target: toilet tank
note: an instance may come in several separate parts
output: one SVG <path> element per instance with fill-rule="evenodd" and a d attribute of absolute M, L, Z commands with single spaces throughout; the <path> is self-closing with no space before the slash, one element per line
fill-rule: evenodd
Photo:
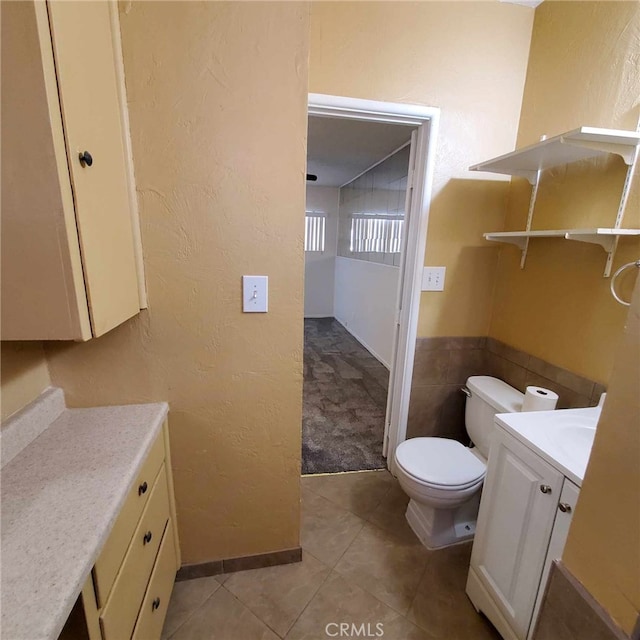
<path fill-rule="evenodd" d="M 473 376 L 467 379 L 467 388 L 471 395 L 467 397 L 465 409 L 465 424 L 469 437 L 485 460 L 488 458 L 492 432 L 494 428 L 494 416 L 498 413 L 520 412 L 525 395 L 503 381 L 489 376 Z"/>

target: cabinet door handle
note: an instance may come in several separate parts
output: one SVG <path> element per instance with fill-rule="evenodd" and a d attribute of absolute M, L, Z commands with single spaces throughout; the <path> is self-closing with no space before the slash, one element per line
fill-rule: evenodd
<path fill-rule="evenodd" d="M 560 502 L 558 506 L 561 512 L 566 513 L 570 513 L 572 512 L 572 508 L 570 504 L 562 502 Z"/>
<path fill-rule="evenodd" d="M 154 611 L 158 609 L 160 605 L 160 601 L 161 602 L 159 597 L 157 597 L 153 600 L 152 605 L 152 611 Z"/>
<path fill-rule="evenodd" d="M 91 155 L 88 151 L 84 150 L 86 151 L 79 153 L 79 159 L 81 166 L 85 167 L 86 166 L 91 167 L 93 163 L 93 159 Z"/>
<path fill-rule="evenodd" d="M 153 532 L 149 531 L 144 535 L 143 540 L 143 545 L 145 545 L 151 541 L 152 537 L 152 533 Z"/>
<path fill-rule="evenodd" d="M 148 485 L 146 481 L 139 486 L 138 491 L 139 496 L 143 495 L 147 491 L 148 487 Z"/>
<path fill-rule="evenodd" d="M 548 485 L 542 484 L 544 485 L 540 485 L 540 491 L 544 494 L 551 494 L 552 492 L 552 488 Z"/>

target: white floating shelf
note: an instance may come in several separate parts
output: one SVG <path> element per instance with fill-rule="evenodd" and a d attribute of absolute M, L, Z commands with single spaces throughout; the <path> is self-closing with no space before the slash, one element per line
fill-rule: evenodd
<path fill-rule="evenodd" d="M 539 171 L 561 165 L 608 154 L 620 155 L 628 166 L 633 164 L 640 142 L 640 132 L 589 127 L 581 127 L 576 129 L 481 163 L 471 166 L 470 170 L 496 173 L 524 177 L 533 185 Z"/>
<path fill-rule="evenodd" d="M 529 238 L 544 237 L 557 237 L 584 242 L 598 244 L 603 247 L 606 252 L 610 250 L 617 237 L 622 236 L 640 236 L 640 229 L 618 228 L 595 228 L 591 229 L 536 230 L 528 231 L 484 233 L 484 237 L 488 240 L 517 245 L 520 249 L 524 249 Z"/>
<path fill-rule="evenodd" d="M 600 245 L 608 255 L 604 276 L 609 277 L 613 255 L 619 237 L 640 236 L 640 229 L 618 228 L 593 228 L 588 229 L 539 230 L 531 231 L 503 232 L 485 233 L 483 237 L 487 240 L 516 245 L 523 253 L 523 259 L 528 247 L 529 238 L 550 238 L 554 237 Z"/>
<path fill-rule="evenodd" d="M 498 232 L 488 233 L 484 233 L 484 239 L 492 241 L 513 244 L 517 246 L 522 250 L 526 248 L 528 239 L 536 237 L 559 237 L 564 238 L 570 230 L 539 230 L 537 231 Z"/>

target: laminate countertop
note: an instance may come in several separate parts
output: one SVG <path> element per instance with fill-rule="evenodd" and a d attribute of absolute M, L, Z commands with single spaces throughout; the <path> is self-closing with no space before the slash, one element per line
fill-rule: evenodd
<path fill-rule="evenodd" d="M 52 422 L 3 466 L 1 476 L 1 637 L 7 640 L 24 640 L 57 639 L 110 532 L 128 493 L 169 411 L 166 403 L 81 409 L 62 409 Z"/>

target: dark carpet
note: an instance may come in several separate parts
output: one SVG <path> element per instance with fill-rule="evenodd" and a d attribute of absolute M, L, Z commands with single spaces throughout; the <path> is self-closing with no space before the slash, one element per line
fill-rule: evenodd
<path fill-rule="evenodd" d="M 302 433 L 302 474 L 308 474 L 378 469 L 387 467 L 382 452 L 389 371 L 333 318 L 305 319 L 303 428 Z"/>

